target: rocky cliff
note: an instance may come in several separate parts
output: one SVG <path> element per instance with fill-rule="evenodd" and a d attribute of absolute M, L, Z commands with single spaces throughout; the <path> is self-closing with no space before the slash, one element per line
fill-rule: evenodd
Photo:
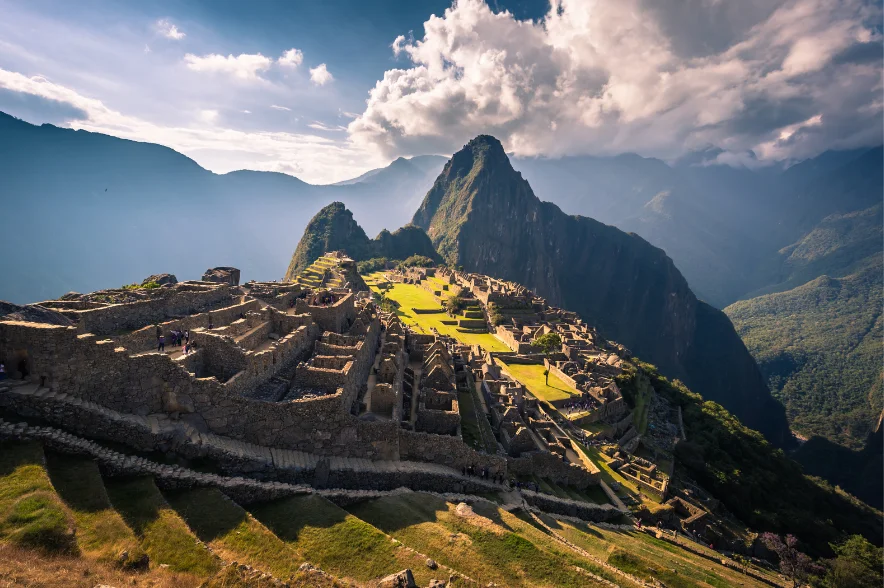
<path fill-rule="evenodd" d="M 402 260 L 414 255 L 423 255 L 439 262 L 440 258 L 428 236 L 422 229 L 412 225 L 405 226 L 391 233 L 385 229 L 374 239 L 369 239 L 364 231 L 355 220 L 352 213 L 340 202 L 333 202 L 321 210 L 310 220 L 289 264 L 285 279 L 291 280 L 325 252 L 330 251 L 341 250 L 357 261 L 383 257 L 390 259 Z"/>
<path fill-rule="evenodd" d="M 465 269 L 516 281 L 536 290 L 554 304 L 576 311 L 609 337 L 630 347 L 635 354 L 658 365 L 665 374 L 682 380 L 706 398 L 721 403 L 747 424 L 780 445 L 789 441 L 788 428 L 782 406 L 773 400 L 759 369 L 724 314 L 697 299 L 667 254 L 637 236 L 585 217 L 565 215 L 556 205 L 540 201 L 520 174 L 513 169 L 499 141 L 489 136 L 478 136 L 450 159 L 414 216 L 413 223 L 425 229 L 445 261 Z"/>

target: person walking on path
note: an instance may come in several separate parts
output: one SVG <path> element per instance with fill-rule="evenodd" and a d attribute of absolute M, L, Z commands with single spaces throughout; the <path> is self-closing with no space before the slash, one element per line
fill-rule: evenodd
<path fill-rule="evenodd" d="M 160 352 L 164 352 L 165 344 L 165 337 L 161 334 L 158 339 L 158 351 Z"/>
<path fill-rule="evenodd" d="M 6 372 L 5 365 L 4 363 L 0 363 L 0 381 L 5 380 L 6 378 Z"/>
<path fill-rule="evenodd" d="M 185 343 L 189 343 L 190 336 L 189 335 L 189 330 L 184 331 L 184 335 Z"/>

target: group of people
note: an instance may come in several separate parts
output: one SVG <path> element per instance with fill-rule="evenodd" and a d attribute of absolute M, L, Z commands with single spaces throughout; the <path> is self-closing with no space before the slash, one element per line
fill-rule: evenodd
<path fill-rule="evenodd" d="M 192 351 L 192 347 L 190 340 L 189 330 L 176 330 L 171 331 L 171 346 L 183 347 L 183 351 L 185 355 Z M 159 326 L 157 329 L 157 352 L 165 352 L 166 338 Z"/>
<path fill-rule="evenodd" d="M 568 414 L 577 413 L 585 411 L 589 411 L 595 408 L 596 402 L 590 398 L 586 397 L 583 397 L 578 400 L 573 400 L 567 403 L 564 408 L 567 415 Z"/>

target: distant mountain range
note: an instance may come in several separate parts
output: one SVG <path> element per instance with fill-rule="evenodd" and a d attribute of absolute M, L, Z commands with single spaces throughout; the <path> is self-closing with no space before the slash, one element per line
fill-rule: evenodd
<path fill-rule="evenodd" d="M 207 171 L 182 154 L 162 146 L 47 125 L 35 126 L 0 112 L 0 201 L 3 207 L 4 227 L 0 242 L 6 254 L 0 257 L 0 299 L 23 303 L 54 298 L 72 290 L 89 291 L 129 283 L 158 272 L 171 272 L 183 278 L 198 278 L 206 268 L 225 264 L 241 268 L 245 279 L 282 279 L 292 251 L 309 219 L 330 201 L 344 202 L 372 234 L 405 224 L 434 180 L 446 158 L 431 156 L 400 160 L 359 180 L 342 185 L 314 186 L 286 174 L 243 170 L 220 175 Z"/>
<path fill-rule="evenodd" d="M 0 198 L 5 222 L 0 238 L 0 299 L 22 303 L 57 297 L 70 290 L 87 291 L 129 283 L 159 272 L 173 272 L 181 278 L 198 278 L 206 268 L 228 264 L 242 268 L 244 279 L 282 279 L 299 238 L 310 219 L 331 202 L 342 202 L 370 236 L 407 224 L 449 159 L 438 156 L 403 158 L 337 185 L 315 186 L 283 173 L 249 171 L 215 174 L 167 147 L 46 125 L 36 126 L 0 113 Z M 662 248 L 687 281 L 675 290 L 687 289 L 712 306 L 696 305 L 708 313 L 738 301 L 798 288 L 823 276 L 837 280 L 853 275 L 882 252 L 882 148 L 830 152 L 787 168 L 740 169 L 703 163 L 716 154 L 707 152 L 674 164 L 628 154 L 614 157 L 509 158 L 539 199 L 556 204 L 565 214 L 577 214 L 636 233 L 652 245 Z M 808 337 L 798 337 L 788 350 L 750 345 L 774 393 L 787 404 L 786 392 L 808 399 L 828 394 L 837 422 L 856 401 L 836 402 L 843 391 L 816 384 L 822 380 L 807 377 L 806 363 L 794 362 L 792 371 L 767 372 L 768 358 L 782 351 L 794 356 L 816 352 L 799 348 Z M 757 304 L 740 310 L 740 320 L 747 324 L 769 321 L 769 304 Z M 880 375 L 850 387 L 855 391 L 868 390 L 870 411 L 881 394 Z M 863 301 L 846 300 L 848 288 L 839 293 L 838 308 L 859 308 Z M 845 333 L 835 332 L 832 341 L 839 349 L 851 342 Z M 839 440 L 852 433 L 845 429 L 829 436 Z M 561 226 L 583 226 L 590 221 L 567 221 Z M 865 438 L 857 428 L 856 444 Z"/>

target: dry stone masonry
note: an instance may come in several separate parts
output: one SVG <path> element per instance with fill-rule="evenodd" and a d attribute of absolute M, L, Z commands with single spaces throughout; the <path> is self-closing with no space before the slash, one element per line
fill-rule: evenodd
<path fill-rule="evenodd" d="M 382 492 L 404 487 L 415 490 L 472 494 L 500 491 L 512 476 L 541 476 L 579 489 L 598 482 L 598 469 L 563 461 L 567 440 L 515 383 L 496 372 L 494 358 L 442 336 L 417 333 L 377 307 L 350 259 L 336 251 L 317 260 L 323 276 L 288 282 L 241 282 L 238 269 L 225 267 L 208 270 L 201 281 L 178 282 L 173 276 L 151 275 L 144 286 L 70 295 L 0 317 L 0 358 L 10 377 L 0 382 L 0 405 L 6 418 L 28 419 L 29 424 L 2 424 L 2 436 L 39 438 L 55 447 L 89 453 L 111 471 L 152 473 L 170 484 L 217 485 L 240 500 L 251 491 L 261 498 L 330 487 L 341 492 Z M 479 451 L 463 441 L 459 400 L 472 378 L 477 378 L 490 405 L 500 444 L 497 452 Z M 532 492 L 525 499 L 541 509 L 596 520 L 608 520 L 620 513 L 613 508 Z M 158 451 L 177 456 L 184 463 L 197 458 L 211 460 L 223 477 L 173 469 L 102 448 L 101 441 L 136 453 Z M 465 279 L 457 273 L 441 273 L 453 287 Z M 492 284 L 485 298 L 503 301 Z M 464 318 L 484 322 L 484 310 L 479 306 L 478 315 Z M 516 289 L 513 296 L 526 301 L 526 291 Z"/>

